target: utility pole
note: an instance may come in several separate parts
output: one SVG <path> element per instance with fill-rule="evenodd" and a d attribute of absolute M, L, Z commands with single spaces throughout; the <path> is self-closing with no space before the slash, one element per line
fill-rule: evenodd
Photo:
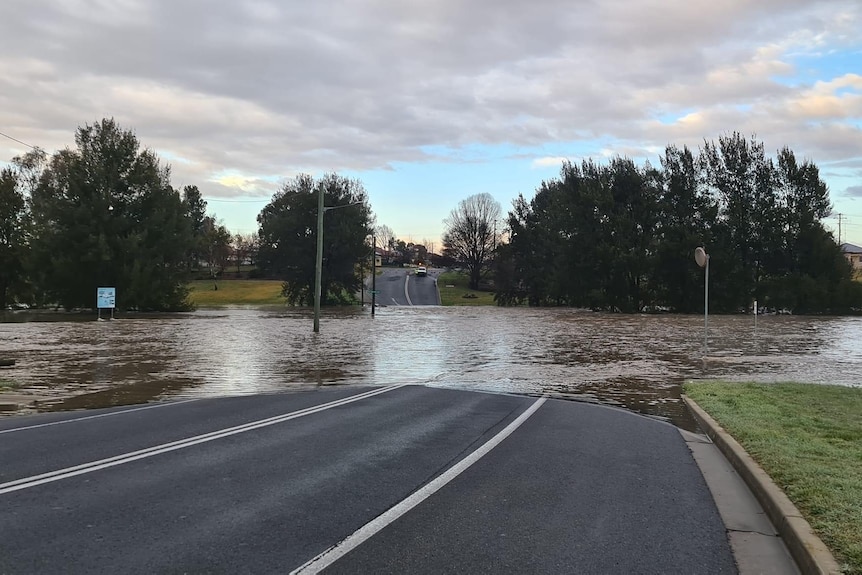
<path fill-rule="evenodd" d="M 376 300 L 376 292 L 377 294 L 376 285 L 376 235 L 373 235 L 372 256 L 372 291 L 371 314 L 373 318 L 375 314 Z"/>
<path fill-rule="evenodd" d="M 316 262 L 315 271 L 314 304 L 314 312 L 313 331 L 317 334 L 319 331 L 320 303 L 322 287 L 322 265 L 323 243 L 323 228 L 325 207 L 324 206 L 324 191 L 322 185 L 319 190 L 318 201 L 317 226 Z"/>
<path fill-rule="evenodd" d="M 838 243 L 840 247 L 841 243 L 842 231 L 841 233 L 842 225 L 842 215 L 844 214 L 838 213 Z"/>
<path fill-rule="evenodd" d="M 314 311 L 313 332 L 319 333 L 319 325 L 322 285 L 322 269 L 324 217 L 324 212 L 332 210 L 362 204 L 362 202 L 356 202 L 328 207 L 324 207 L 324 193 L 323 188 L 321 185 L 318 198 L 317 229 L 317 239 L 314 294 Z"/>

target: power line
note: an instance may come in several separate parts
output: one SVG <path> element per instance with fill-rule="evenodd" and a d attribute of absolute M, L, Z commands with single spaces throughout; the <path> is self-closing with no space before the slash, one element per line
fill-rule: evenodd
<path fill-rule="evenodd" d="M 4 133 L 0 132 L 0 136 L 2 136 L 28 147 L 32 149 L 36 149 L 36 146 L 33 146 L 15 138 Z"/>

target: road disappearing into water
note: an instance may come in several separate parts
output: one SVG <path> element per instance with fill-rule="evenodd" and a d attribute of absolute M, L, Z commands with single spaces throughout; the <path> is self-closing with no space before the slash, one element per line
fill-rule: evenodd
<path fill-rule="evenodd" d="M 427 276 L 416 276 L 414 268 L 381 268 L 382 274 L 376 278 L 376 287 L 378 291 L 377 304 L 381 306 L 428 306 L 440 304 L 437 280 L 440 270 L 429 268 Z"/>

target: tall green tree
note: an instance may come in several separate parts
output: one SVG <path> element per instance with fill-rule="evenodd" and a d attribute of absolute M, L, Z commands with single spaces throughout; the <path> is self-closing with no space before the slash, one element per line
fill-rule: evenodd
<path fill-rule="evenodd" d="M 748 139 L 735 132 L 729 135 L 720 137 L 718 143 L 706 142 L 701 154 L 704 180 L 719 200 L 721 227 L 726 233 L 719 240 L 729 252 L 730 258 L 724 261 L 726 265 L 716 279 L 722 289 L 716 290 L 716 304 L 727 311 L 744 308 L 758 297 L 760 283 L 776 265 L 782 233 L 782 213 L 778 198 L 773 162 L 766 157 L 763 144 L 752 137 Z"/>
<path fill-rule="evenodd" d="M 95 293 L 98 286 L 117 287 L 117 307 L 121 309 L 164 310 L 188 309 L 186 263 L 191 244 L 191 227 L 179 195 L 170 185 L 170 172 L 149 149 L 142 149 L 134 133 L 123 129 L 111 118 L 79 128 L 75 135 L 76 149 L 63 150 L 53 155 L 32 195 L 34 269 L 38 270 L 37 280 L 54 301 L 66 308 L 95 308 Z"/>
<path fill-rule="evenodd" d="M 30 204 L 33 191 L 37 185 L 46 161 L 47 156 L 44 151 L 38 148 L 34 148 L 28 152 L 12 159 L 11 167 L 3 169 L 0 175 L 0 249 L 0 300 L 0 309 L 4 308 L 10 298 L 23 303 L 38 304 L 41 300 L 31 280 L 32 272 L 31 243 L 32 229 L 30 213 Z"/>
<path fill-rule="evenodd" d="M 658 291 L 656 298 L 657 303 L 681 312 L 693 312 L 702 309 L 704 273 L 692 264 L 694 248 L 701 246 L 712 252 L 715 247 L 713 238 L 718 212 L 718 206 L 702 183 L 695 154 L 687 147 L 668 146 L 661 160 L 663 184 L 659 208 L 660 215 L 658 233 L 659 240 L 656 250 L 655 275 Z"/>
<path fill-rule="evenodd" d="M 27 240 L 25 228 L 25 199 L 19 188 L 16 174 L 10 168 L 5 168 L 0 171 L 0 310 L 6 309 L 9 300 L 7 299 L 14 291 L 15 284 L 23 281 L 23 275 Z"/>
<path fill-rule="evenodd" d="M 188 263 L 189 269 L 197 268 L 202 261 L 206 261 L 208 256 L 208 249 L 206 236 L 207 214 L 207 203 L 198 187 L 193 185 L 188 185 L 183 187 L 182 198 L 184 212 L 191 225 L 192 243 Z"/>
<path fill-rule="evenodd" d="M 352 298 L 360 289 L 362 280 L 359 263 L 368 257 L 366 236 L 371 233 L 373 222 L 366 192 L 360 181 L 329 173 L 317 180 L 310 175 L 302 174 L 287 182 L 257 217 L 259 228 L 259 245 L 258 264 L 263 274 L 284 280 L 283 293 L 291 305 L 312 305 L 314 300 L 318 205 L 319 194 L 323 193 L 326 210 L 324 217 L 323 254 L 321 301 L 323 305 Z"/>
<path fill-rule="evenodd" d="M 606 265 L 610 272 L 604 284 L 609 309 L 630 312 L 641 311 L 655 300 L 652 294 L 656 289 L 651 277 L 655 266 L 656 236 L 659 221 L 658 206 L 661 188 L 661 178 L 650 165 L 640 170 L 631 159 L 618 157 L 613 159 L 605 170 L 610 202 L 607 207 L 609 233 L 606 237 L 607 252 Z"/>

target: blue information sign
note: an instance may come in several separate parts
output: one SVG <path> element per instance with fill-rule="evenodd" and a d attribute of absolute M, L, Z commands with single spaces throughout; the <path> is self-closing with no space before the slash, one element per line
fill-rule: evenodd
<path fill-rule="evenodd" d="M 112 287 L 99 287 L 97 290 L 97 308 L 102 309 L 110 308 L 111 309 L 115 308 L 115 302 L 116 288 Z"/>

